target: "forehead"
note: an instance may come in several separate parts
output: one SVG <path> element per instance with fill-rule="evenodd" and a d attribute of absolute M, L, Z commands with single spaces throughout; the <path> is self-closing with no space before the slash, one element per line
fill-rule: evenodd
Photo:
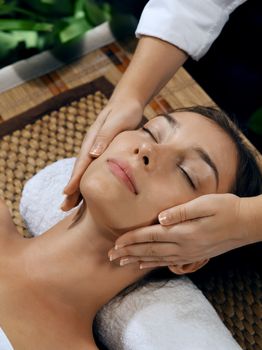
<path fill-rule="evenodd" d="M 210 128 L 218 128 L 222 131 L 224 132 L 217 124 L 216 122 L 198 113 L 189 111 L 185 111 L 181 112 L 174 112 L 169 114 L 174 120 L 179 122 L 179 124 L 183 124 L 185 126 L 191 126 L 193 127 L 200 124 L 205 127 Z"/>
<path fill-rule="evenodd" d="M 230 137 L 225 130 L 219 126 L 216 122 L 200 114 L 194 112 L 188 111 L 190 112 L 185 111 L 183 112 L 175 112 L 171 113 L 165 118 L 171 127 L 175 127 L 182 132 L 189 133 L 189 140 L 194 139 L 205 134 L 206 138 L 209 135 L 226 140 L 234 147 L 234 144 Z M 205 141 L 205 139 L 199 138 Z"/>

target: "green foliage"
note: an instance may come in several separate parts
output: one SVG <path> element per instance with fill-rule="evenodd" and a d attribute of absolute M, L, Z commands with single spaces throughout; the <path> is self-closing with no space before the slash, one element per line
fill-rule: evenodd
<path fill-rule="evenodd" d="M 57 53 L 67 47 L 68 44 L 79 39 L 85 33 L 92 28 L 106 21 L 110 22 L 111 28 L 115 36 L 119 40 L 124 40 L 133 35 L 138 21 L 131 13 L 132 1 L 108 0 L 0 0 L 0 68 L 21 59 L 26 58 L 41 51 L 55 48 Z"/>
<path fill-rule="evenodd" d="M 65 25 L 65 27 L 58 32 L 58 36 L 57 38 L 59 43 L 66 43 L 80 36 L 92 27 L 84 18 L 78 19 L 71 18 L 64 21 Z"/>
<path fill-rule="evenodd" d="M 111 19 L 111 9 L 107 1 L 83 0 L 0 0 L 0 68 L 17 60 L 28 57 L 43 50 L 54 48 L 58 48 L 74 40 L 79 39 L 82 35 L 93 27 Z"/>
<path fill-rule="evenodd" d="M 24 30 L 33 30 L 37 32 L 44 31 L 51 32 L 54 26 L 50 23 L 46 23 L 42 22 L 39 23 L 31 20 L 24 20 L 4 19 L 0 19 L 0 31 Z"/>
<path fill-rule="evenodd" d="M 0 61 L 1 61 L 7 58 L 10 53 L 14 50 L 18 43 L 16 39 L 13 34 L 14 33 L 8 33 L 0 32 Z"/>
<path fill-rule="evenodd" d="M 72 14 L 75 1 L 67 0 L 24 0 L 19 2 L 24 5 L 23 6 L 30 9 L 30 10 L 45 16 L 56 18 L 73 15 Z"/>

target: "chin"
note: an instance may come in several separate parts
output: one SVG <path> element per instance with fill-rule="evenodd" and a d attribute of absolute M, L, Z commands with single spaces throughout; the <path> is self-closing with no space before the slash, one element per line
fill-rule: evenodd
<path fill-rule="evenodd" d="M 93 161 L 82 177 L 80 183 L 80 191 L 82 195 L 86 202 L 95 202 L 103 206 L 103 204 L 111 201 L 119 200 L 119 194 L 114 187 L 110 180 L 110 176 L 106 172 L 106 170 L 104 166 L 99 163 L 97 167 L 97 161 Z"/>
<path fill-rule="evenodd" d="M 106 167 L 101 164 L 95 165 L 96 161 L 93 161 L 80 180 L 80 191 L 86 204 L 87 208 L 98 225 L 109 228 L 110 231 L 119 229 L 123 224 L 124 219 L 126 215 L 123 215 L 123 204 L 125 203 L 127 207 L 129 207 L 126 200 L 122 201 L 123 194 L 120 187 L 112 181 L 111 176 L 107 171 Z"/>

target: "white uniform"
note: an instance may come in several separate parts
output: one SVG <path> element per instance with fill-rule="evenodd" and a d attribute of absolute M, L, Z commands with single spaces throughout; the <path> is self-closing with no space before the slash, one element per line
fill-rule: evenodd
<path fill-rule="evenodd" d="M 142 14 L 135 34 L 139 37 L 142 35 L 152 36 L 166 41 L 178 47 L 184 51 L 195 60 L 199 59 L 207 52 L 214 41 L 218 36 L 228 19 L 230 14 L 237 7 L 247 0 L 150 0 L 145 7 Z"/>

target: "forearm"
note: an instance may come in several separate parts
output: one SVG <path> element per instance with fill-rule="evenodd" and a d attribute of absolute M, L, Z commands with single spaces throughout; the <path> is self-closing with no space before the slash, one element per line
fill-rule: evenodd
<path fill-rule="evenodd" d="M 112 99 L 117 99 L 128 96 L 133 98 L 140 102 L 141 106 L 144 108 L 147 103 L 153 98 L 170 79 L 183 64 L 186 60 L 188 56 L 182 50 L 171 44 L 156 38 L 144 36 L 140 39 L 136 50 L 132 60 L 128 68 L 122 77 L 113 94 Z"/>
<path fill-rule="evenodd" d="M 247 228 L 247 243 L 254 243 L 262 241 L 262 195 L 260 195 L 255 197 L 249 198 L 243 198 L 244 202 L 243 203 L 242 208 L 244 219 L 247 224 L 246 226 Z"/>

